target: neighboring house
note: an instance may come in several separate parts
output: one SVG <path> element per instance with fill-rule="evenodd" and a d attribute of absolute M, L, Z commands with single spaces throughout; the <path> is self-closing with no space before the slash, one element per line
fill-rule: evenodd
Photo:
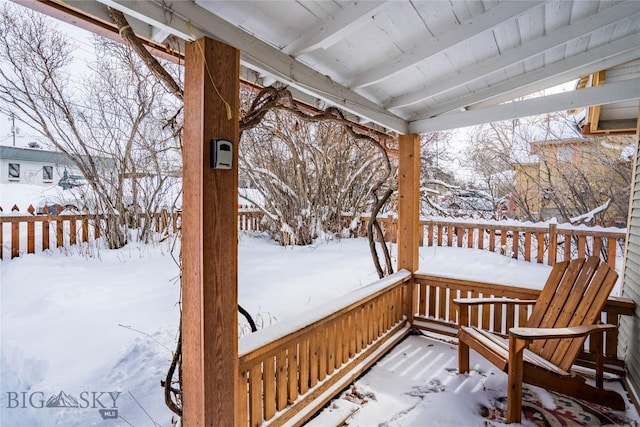
<path fill-rule="evenodd" d="M 587 108 L 573 111 L 573 113 L 582 115 L 578 125 L 584 135 L 607 134 L 619 134 L 632 135 L 636 133 L 638 112 L 639 107 L 637 98 L 603 105 L 595 105 Z M 640 58 L 618 66 L 582 77 L 577 84 L 577 89 L 599 86 L 609 83 L 620 82 L 640 77 Z"/>
<path fill-rule="evenodd" d="M 62 153 L 37 149 L 21 148 L 6 146 L 0 146 L 0 183 L 6 184 L 11 183 L 29 184 L 46 186 L 55 185 L 64 175 L 66 170 L 68 175 L 81 175 L 77 168 L 69 157 Z"/>
<path fill-rule="evenodd" d="M 598 219 L 599 225 L 619 225 L 625 222 L 627 217 L 632 163 L 629 153 L 629 146 L 633 143 L 633 139 L 627 136 L 593 136 L 586 138 L 578 138 L 547 141 L 535 141 L 531 143 L 532 160 L 526 163 L 516 163 L 512 165 L 515 175 L 515 186 L 520 197 L 516 209 L 516 217 L 527 218 L 527 212 L 538 219 L 546 220 L 555 217 L 562 221 L 568 221 L 572 218 L 581 216 L 609 202 L 607 209 L 602 212 Z"/>

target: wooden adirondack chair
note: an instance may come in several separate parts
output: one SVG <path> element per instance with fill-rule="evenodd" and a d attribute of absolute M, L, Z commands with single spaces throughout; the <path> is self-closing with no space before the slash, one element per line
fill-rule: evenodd
<path fill-rule="evenodd" d="M 503 298 L 466 298 L 453 300 L 459 307 L 459 373 L 469 372 L 469 347 L 474 350 L 508 374 L 507 423 L 521 422 L 522 394 L 522 383 L 524 382 L 620 410 L 625 408 L 624 400 L 617 392 L 603 389 L 603 332 L 618 326 L 598 324 L 602 310 L 619 275 L 596 256 L 586 259 L 582 258 L 555 264 L 540 295 L 537 300 L 514 300 Z M 508 339 L 469 325 L 469 309 L 488 303 L 495 304 L 517 304 L 524 305 L 535 304 L 525 327 L 510 328 Z M 581 350 L 587 335 L 597 349 L 596 359 L 596 387 L 590 385 L 570 370 Z"/>

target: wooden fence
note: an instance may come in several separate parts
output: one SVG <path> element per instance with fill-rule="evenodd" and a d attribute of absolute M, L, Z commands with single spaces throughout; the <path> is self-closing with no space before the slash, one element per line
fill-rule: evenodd
<path fill-rule="evenodd" d="M 29 206 L 26 212 L 21 212 L 15 205 L 10 212 L 0 213 L 0 259 L 17 257 L 24 253 L 30 254 L 58 247 L 68 248 L 76 244 L 93 241 L 101 237 L 104 226 L 104 217 L 96 214 L 61 214 L 59 210 L 56 215 L 36 215 L 33 206 Z M 152 227 L 157 232 L 163 232 L 176 233 L 180 226 L 181 213 L 164 210 L 160 212 L 141 216 L 135 221 L 153 221 Z M 262 229 L 262 213 L 253 209 L 241 207 L 238 212 L 238 230 L 245 230 L 258 231 Z"/>
<path fill-rule="evenodd" d="M 411 277 L 411 273 L 404 270 L 341 298 L 339 306 L 329 305 L 328 312 L 313 321 L 290 325 L 279 324 L 242 338 L 240 342 L 239 378 L 240 426 L 281 425 L 286 422 L 292 425 L 300 425 L 375 362 L 407 334 L 409 327 L 403 308 L 404 295 L 408 291 L 405 284 Z M 250 344 L 261 339 L 261 333 L 268 341 L 260 346 Z M 275 334 L 279 338 L 269 341 L 269 336 Z M 285 328 L 290 332 L 284 334 L 281 328 Z M 304 317 L 309 318 L 308 312 Z"/>
<path fill-rule="evenodd" d="M 457 221 L 452 218 L 421 219 L 418 231 L 420 238 L 420 246 L 436 246 L 468 248 L 487 250 L 530 262 L 545 263 L 549 265 L 573 258 L 598 255 L 612 267 L 616 266 L 616 258 L 623 254 L 626 235 L 626 230 L 612 227 L 590 227 L 565 224 L 502 222 L 493 220 L 481 221 Z M 397 238 L 397 222 L 394 217 L 389 216 L 379 219 L 385 233 L 385 240 L 395 242 Z M 366 235 L 366 223 L 369 217 L 362 217 L 357 235 Z"/>

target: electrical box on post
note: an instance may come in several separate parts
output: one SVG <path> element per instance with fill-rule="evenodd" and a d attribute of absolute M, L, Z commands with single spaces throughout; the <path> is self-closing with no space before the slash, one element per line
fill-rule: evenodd
<path fill-rule="evenodd" d="M 232 142 L 224 139 L 211 139 L 210 156 L 210 164 L 211 168 L 218 169 L 231 169 L 232 165 L 233 157 L 233 147 Z"/>

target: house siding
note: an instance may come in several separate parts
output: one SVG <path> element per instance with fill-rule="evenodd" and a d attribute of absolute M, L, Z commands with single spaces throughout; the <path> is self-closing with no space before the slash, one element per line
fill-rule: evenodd
<path fill-rule="evenodd" d="M 0 183 L 5 184 L 30 184 L 46 186 L 57 184 L 62 177 L 66 169 L 68 173 L 76 174 L 80 173 L 78 169 L 68 157 L 62 153 L 43 150 L 28 149 L 11 147 L 4 147 L 0 146 Z M 20 174 L 17 178 L 9 177 L 9 164 L 19 164 Z M 45 166 L 52 167 L 52 175 L 51 179 L 44 179 L 43 171 Z"/>
<path fill-rule="evenodd" d="M 624 275 L 623 296 L 631 298 L 636 304 L 634 317 L 623 316 L 620 323 L 619 352 L 625 355 L 625 359 L 629 384 L 634 390 L 635 395 L 638 396 L 640 391 L 640 151 L 636 142 L 635 174 L 631 202 L 631 210 Z"/>

